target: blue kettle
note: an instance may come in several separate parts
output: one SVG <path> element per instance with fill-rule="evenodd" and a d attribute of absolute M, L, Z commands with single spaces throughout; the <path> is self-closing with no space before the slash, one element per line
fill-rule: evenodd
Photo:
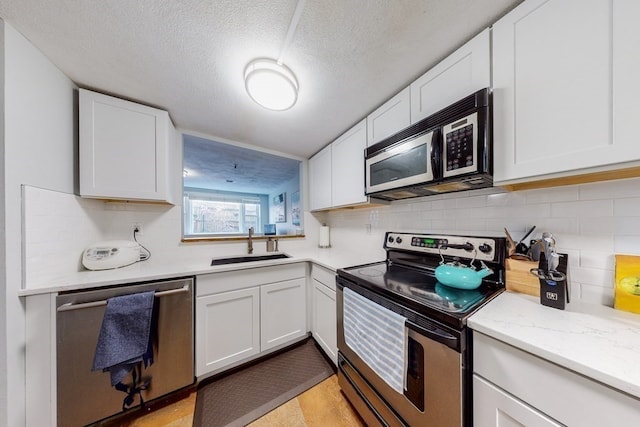
<path fill-rule="evenodd" d="M 435 270 L 435 275 L 437 280 L 444 285 L 460 289 L 475 289 L 479 287 L 483 278 L 491 274 L 493 271 L 483 264 L 483 268 L 479 270 L 457 263 L 440 264 Z"/>

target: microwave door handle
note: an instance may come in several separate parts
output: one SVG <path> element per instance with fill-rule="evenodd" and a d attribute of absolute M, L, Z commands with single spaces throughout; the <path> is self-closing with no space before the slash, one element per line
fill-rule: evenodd
<path fill-rule="evenodd" d="M 435 180 L 441 177 L 441 172 L 440 168 L 441 162 L 441 134 L 440 129 L 434 129 L 431 142 L 431 151 L 430 156 L 431 164 L 431 168 L 433 175 L 433 179 Z"/>

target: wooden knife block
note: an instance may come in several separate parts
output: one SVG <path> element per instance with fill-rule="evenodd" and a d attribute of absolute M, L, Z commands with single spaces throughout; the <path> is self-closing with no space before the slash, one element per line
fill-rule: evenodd
<path fill-rule="evenodd" d="M 506 282 L 505 286 L 507 291 L 517 292 L 539 297 L 540 295 L 540 283 L 538 278 L 530 273 L 530 269 L 538 267 L 538 261 L 530 261 L 518 260 L 507 258 L 505 261 Z"/>

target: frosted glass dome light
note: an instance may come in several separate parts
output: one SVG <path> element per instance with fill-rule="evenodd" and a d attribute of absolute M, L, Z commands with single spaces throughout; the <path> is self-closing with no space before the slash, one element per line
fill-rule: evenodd
<path fill-rule="evenodd" d="M 296 103 L 298 95 L 298 84 L 294 74 L 284 65 L 270 59 L 256 59 L 248 64 L 244 74 L 246 90 L 250 97 L 257 103 L 265 108 L 277 111 L 281 111 L 289 109 Z"/>

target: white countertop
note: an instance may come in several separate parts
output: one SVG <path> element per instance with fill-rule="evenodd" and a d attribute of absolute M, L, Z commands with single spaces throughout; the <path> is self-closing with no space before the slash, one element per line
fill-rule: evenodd
<path fill-rule="evenodd" d="M 634 396 L 640 399 L 640 315 L 621 311 L 600 305 L 575 302 L 570 303 L 564 311 L 544 306 L 539 303 L 539 298 L 511 292 L 504 292 L 469 318 L 468 325 L 473 329 L 506 343 Z"/>
<path fill-rule="evenodd" d="M 334 271 L 339 268 L 379 261 L 381 259 L 368 259 L 356 253 L 317 248 L 312 250 L 295 252 L 285 251 L 289 258 L 212 266 L 208 265 L 214 257 L 207 259 L 163 259 L 153 258 L 124 267 L 116 269 L 97 271 L 83 270 L 59 275 L 54 277 L 49 276 L 39 282 L 29 283 L 28 287 L 19 291 L 19 296 L 24 296 L 77 290 L 115 285 L 120 285 L 148 281 L 244 269 L 301 262 L 312 262 Z M 267 255 L 267 252 L 254 255 Z M 247 254 L 236 254 L 241 257 Z"/>

